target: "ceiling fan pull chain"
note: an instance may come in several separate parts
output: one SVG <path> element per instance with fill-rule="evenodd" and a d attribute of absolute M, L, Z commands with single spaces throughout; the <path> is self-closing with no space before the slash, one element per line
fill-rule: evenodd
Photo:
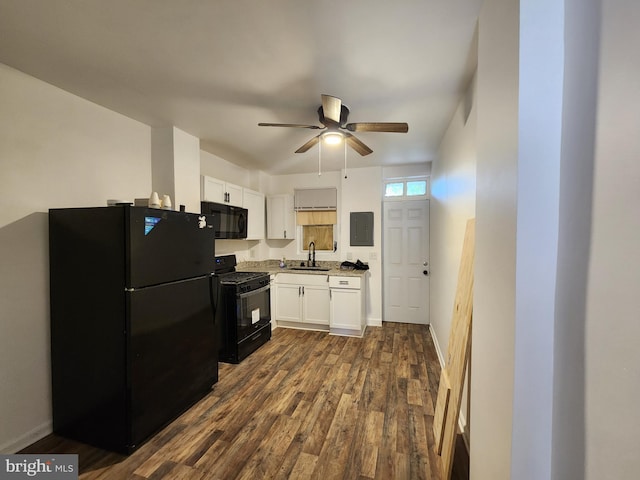
<path fill-rule="evenodd" d="M 320 140 L 319 145 L 319 150 L 318 148 L 319 153 L 318 162 L 318 176 L 321 176 L 321 160 L 322 144 L 322 140 Z"/>
<path fill-rule="evenodd" d="M 344 145 L 344 163 L 345 161 L 344 168 L 344 177 L 346 180 L 347 176 L 347 144 L 346 140 L 343 141 Z"/>

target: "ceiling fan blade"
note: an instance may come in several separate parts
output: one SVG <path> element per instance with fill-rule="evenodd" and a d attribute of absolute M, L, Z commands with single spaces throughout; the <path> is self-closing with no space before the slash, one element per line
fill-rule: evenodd
<path fill-rule="evenodd" d="M 296 124 L 271 123 L 258 123 L 258 126 L 282 127 L 302 128 L 313 129 L 321 129 L 325 127 L 318 126 L 314 125 Z"/>
<path fill-rule="evenodd" d="M 342 109 L 342 104 L 341 99 L 328 95 L 322 94 L 322 107 L 324 115 L 325 120 L 328 120 L 336 124 L 340 124 L 341 113 Z"/>
<path fill-rule="evenodd" d="M 360 123 L 351 123 L 346 125 L 346 129 L 353 132 L 387 132 L 404 133 L 408 132 L 408 123 L 390 122 L 362 122 Z"/>
<path fill-rule="evenodd" d="M 318 143 L 320 139 L 320 135 L 317 135 L 311 139 L 295 151 L 295 153 L 303 153 L 307 151 Z"/>
<path fill-rule="evenodd" d="M 373 152 L 369 147 L 354 136 L 350 134 L 345 134 L 347 144 L 363 157 Z"/>

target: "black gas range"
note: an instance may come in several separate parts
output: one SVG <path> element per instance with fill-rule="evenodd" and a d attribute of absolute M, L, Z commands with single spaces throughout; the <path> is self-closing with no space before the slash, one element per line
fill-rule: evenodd
<path fill-rule="evenodd" d="M 221 332 L 220 361 L 228 363 L 238 363 L 251 354 L 271 338 L 270 277 L 268 273 L 260 272 L 240 272 L 236 271 L 237 260 L 235 255 L 216 256 L 215 274 L 219 276 L 221 293 L 219 300 L 219 305 L 216 311 L 216 322 L 220 327 Z"/>

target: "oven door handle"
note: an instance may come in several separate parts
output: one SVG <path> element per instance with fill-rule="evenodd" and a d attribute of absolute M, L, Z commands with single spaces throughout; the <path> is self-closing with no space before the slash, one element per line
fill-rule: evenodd
<path fill-rule="evenodd" d="M 270 284 L 267 285 L 258 289 L 239 294 L 237 294 L 237 298 L 243 298 L 266 291 L 270 289 Z"/>

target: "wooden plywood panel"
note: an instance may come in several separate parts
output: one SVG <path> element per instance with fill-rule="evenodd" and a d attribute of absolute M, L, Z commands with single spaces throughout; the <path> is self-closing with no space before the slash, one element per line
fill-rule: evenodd
<path fill-rule="evenodd" d="M 446 369 L 442 369 L 441 372 L 436 405 L 434 416 L 434 431 L 435 449 L 437 454 L 441 456 L 444 437 L 444 425 L 448 411 L 451 389 L 450 381 L 446 372 Z"/>
<path fill-rule="evenodd" d="M 316 250 L 333 250 L 333 225 L 308 225 L 303 227 L 303 250 L 308 250 L 309 246 L 312 241 L 315 242 L 315 246 Z"/>
<path fill-rule="evenodd" d="M 303 211 L 301 212 L 297 212 L 296 217 L 296 223 L 299 225 L 332 225 L 337 224 L 337 211 Z"/>
<path fill-rule="evenodd" d="M 471 219 L 467 223 L 453 309 L 451 330 L 450 334 L 445 366 L 445 371 L 450 383 L 450 392 L 447 412 L 440 423 L 442 439 L 442 447 L 440 455 L 440 469 L 443 479 L 450 479 L 457 428 L 457 424 L 460 408 L 466 367 L 470 349 L 470 337 L 472 317 L 475 239 L 475 220 Z"/>

